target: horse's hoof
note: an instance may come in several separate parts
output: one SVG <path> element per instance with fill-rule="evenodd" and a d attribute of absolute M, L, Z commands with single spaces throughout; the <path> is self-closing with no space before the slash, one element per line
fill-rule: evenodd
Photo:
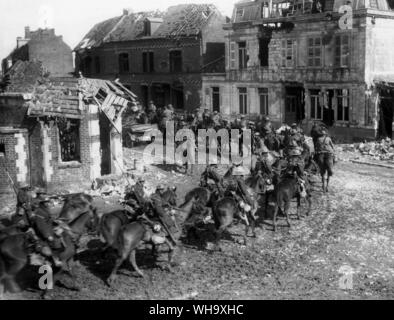
<path fill-rule="evenodd" d="M 116 277 L 115 275 L 111 275 L 107 280 L 107 282 L 106 280 L 108 286 L 111 287 L 113 286 L 111 285 L 113 285 L 116 278 Z"/>

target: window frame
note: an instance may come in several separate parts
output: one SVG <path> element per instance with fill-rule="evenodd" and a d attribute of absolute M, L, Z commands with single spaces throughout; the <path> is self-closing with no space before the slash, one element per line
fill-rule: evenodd
<path fill-rule="evenodd" d="M 296 65 L 295 61 L 296 59 L 296 48 L 295 50 L 296 44 L 296 40 L 294 39 L 282 39 L 281 44 L 281 67 L 284 68 L 294 68 Z M 288 59 L 289 55 L 289 52 L 291 52 L 291 59 Z M 289 42 L 291 42 L 291 48 L 288 46 Z"/>
<path fill-rule="evenodd" d="M 309 68 L 318 68 L 322 67 L 323 55 L 323 47 L 322 38 L 320 37 L 312 37 L 307 39 L 308 43 L 307 44 L 307 64 Z M 316 63 L 318 60 L 318 64 Z M 318 39 L 318 44 L 317 42 Z"/>
<path fill-rule="evenodd" d="M 118 63 L 119 73 L 126 73 L 130 72 L 130 60 L 129 62 L 130 57 L 129 53 L 125 52 L 121 52 L 123 53 L 119 53 L 118 58 Z M 127 68 L 125 67 L 126 65 L 127 67 Z"/>
<path fill-rule="evenodd" d="M 62 141 L 62 135 L 61 133 L 62 129 L 58 126 L 62 123 L 58 123 L 56 127 L 57 127 L 57 136 L 58 148 L 59 152 L 58 155 L 59 163 L 62 164 L 81 164 L 82 162 L 81 149 L 81 123 L 80 119 L 75 119 L 67 118 L 63 120 L 66 121 L 64 122 L 69 121 L 74 124 L 72 124 L 72 125 L 77 127 L 75 131 L 76 133 L 77 131 L 77 142 L 74 143 L 77 151 L 77 156 L 76 156 L 69 160 L 65 160 L 63 157 L 64 154 L 63 151 L 64 148 L 61 139 Z"/>
<path fill-rule="evenodd" d="M 351 53 L 351 39 L 350 35 L 347 33 L 345 34 L 339 34 L 335 35 L 334 40 L 334 66 L 338 67 L 339 68 L 350 68 L 351 61 L 350 57 Z M 344 39 L 346 38 L 347 39 L 346 44 L 344 40 Z"/>
<path fill-rule="evenodd" d="M 213 111 L 217 111 L 220 112 L 221 106 L 221 92 L 220 87 L 211 87 L 211 93 L 212 105 L 212 109 Z M 218 100 L 219 104 L 217 109 L 215 110 L 214 105 L 214 95 L 218 95 Z"/>
<path fill-rule="evenodd" d="M 345 88 L 346 89 L 335 89 L 334 94 L 334 98 L 336 99 L 335 118 L 336 121 L 342 123 L 348 123 L 350 120 L 350 90 Z M 345 101 L 346 101 L 347 106 L 343 106 Z M 339 116 L 339 115 L 341 114 L 341 120 Z M 339 112 L 339 111 L 341 107 L 341 112 Z M 346 121 L 346 117 L 347 115 L 347 119 Z"/>
<path fill-rule="evenodd" d="M 154 63 L 154 52 L 152 51 L 143 51 L 142 53 L 142 57 L 143 63 L 142 61 L 143 71 L 145 73 L 150 73 L 155 72 Z"/>
<path fill-rule="evenodd" d="M 248 91 L 246 87 L 239 87 L 238 90 L 238 94 L 239 100 L 238 98 L 239 106 L 239 113 L 243 115 L 246 115 L 248 112 Z"/>
<path fill-rule="evenodd" d="M 259 102 L 259 110 L 261 115 L 265 115 L 268 116 L 269 114 L 268 93 L 268 88 L 262 87 L 260 88 L 258 88 Z M 264 106 L 262 105 L 262 101 L 264 101 Z M 265 112 L 262 112 L 263 111 Z"/>
<path fill-rule="evenodd" d="M 237 43 L 238 49 L 238 69 L 241 70 L 247 69 L 248 60 L 247 49 L 247 42 L 245 41 L 241 41 Z M 240 47 L 240 45 L 241 44 L 244 46 Z"/>
<path fill-rule="evenodd" d="M 311 120 L 323 121 L 323 107 L 320 102 L 321 102 L 321 95 L 319 89 L 311 89 L 310 91 L 309 89 L 310 107 L 310 113 L 309 115 Z M 318 110 L 320 110 L 320 118 L 318 115 Z M 315 103 L 312 102 L 315 101 Z"/>
<path fill-rule="evenodd" d="M 183 71 L 183 54 L 182 50 L 178 49 L 174 49 L 176 50 L 170 50 L 169 53 L 169 66 L 170 72 L 177 73 L 182 73 Z M 176 58 L 180 60 L 178 63 L 178 64 L 179 69 L 174 67 L 177 65 L 174 61 L 174 54 L 178 52 L 179 54 L 180 55 Z"/>

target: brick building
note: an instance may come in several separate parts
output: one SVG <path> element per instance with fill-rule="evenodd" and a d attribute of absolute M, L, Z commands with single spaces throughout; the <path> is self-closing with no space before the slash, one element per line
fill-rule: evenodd
<path fill-rule="evenodd" d="M 25 27 L 25 34 L 24 38 L 18 36 L 16 48 L 2 61 L 2 70 L 4 75 L 17 61 L 41 61 L 52 76 L 63 76 L 74 72 L 72 50 L 63 40 L 63 36 L 57 36 L 54 29 L 39 29 L 36 31 L 30 31 L 30 27 Z"/>
<path fill-rule="evenodd" d="M 123 15 L 100 23 L 94 26 L 75 49 L 76 57 L 76 70 L 81 72 L 86 77 L 94 77 L 102 79 L 118 79 L 135 93 L 140 98 L 142 103 L 146 106 L 149 100 L 153 100 L 157 106 L 163 106 L 170 103 L 177 109 L 191 110 L 201 105 L 201 76 L 202 70 L 211 70 L 215 68 L 224 68 L 224 31 L 222 27 L 225 19 L 213 5 L 205 5 L 186 4 L 171 7 L 165 12 L 143 12 L 135 13 L 124 10 Z"/>
<path fill-rule="evenodd" d="M 72 184 L 80 186 L 90 184 L 93 179 L 102 175 L 121 173 L 123 165 L 123 159 L 121 135 L 121 114 L 126 107 L 135 103 L 135 96 L 119 83 L 103 80 L 66 77 L 48 77 L 41 63 L 18 61 L 9 72 L 11 81 L 6 90 L 0 94 L 0 192 L 12 191 L 10 178 L 16 183 L 27 183 L 53 190 L 66 187 Z"/>
<path fill-rule="evenodd" d="M 348 140 L 392 135 L 394 99 L 394 39 L 392 32 L 394 25 L 394 2 L 383 0 L 357 1 L 333 0 L 293 1 L 273 0 L 246 1 L 235 4 L 231 22 L 224 25 L 226 33 L 226 69 L 224 73 L 209 74 L 203 75 L 203 101 L 209 108 L 219 110 L 227 114 L 248 114 L 251 118 L 261 114 L 268 114 L 275 124 L 299 122 L 308 131 L 314 120 L 324 121 L 330 128 L 330 132 L 335 136 Z"/>

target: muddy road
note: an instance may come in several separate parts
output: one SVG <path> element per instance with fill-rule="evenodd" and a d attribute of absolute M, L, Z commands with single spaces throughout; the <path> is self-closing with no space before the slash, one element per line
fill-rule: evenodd
<path fill-rule="evenodd" d="M 270 220 L 266 220 L 257 230 L 257 239 L 250 238 L 246 246 L 242 244 L 243 225 L 234 225 L 222 243 L 222 252 L 213 252 L 204 248 L 204 244 L 184 242 L 177 252 L 175 259 L 177 264 L 171 273 L 154 264 L 149 248 L 141 248 L 137 255 L 137 262 L 146 275 L 146 279 L 139 278 L 128 263 L 124 264 L 112 288 L 108 287 L 103 280 L 109 275 L 115 257 L 100 257 L 101 243 L 96 239 L 85 239 L 87 248 L 78 255 L 79 260 L 75 271 L 81 291 L 71 291 L 57 286 L 49 295 L 49 299 L 377 299 L 394 299 L 394 203 L 393 199 L 394 181 L 394 170 L 353 164 L 348 162 L 338 162 L 328 195 L 322 193 L 320 179 L 316 177 L 311 215 L 297 220 L 295 216 L 295 203 L 292 204 L 292 228 L 288 230 L 284 219 L 279 220 L 278 231 L 273 234 Z M 198 185 L 198 171 L 192 177 L 155 167 L 146 171 L 146 178 L 177 186 L 182 200 L 185 192 Z M 19 294 L 6 294 L 5 299 L 39 299 L 39 292 L 33 289 Z M 208 230 L 203 236 L 208 241 L 213 238 Z M 162 251 L 158 260 L 165 260 L 167 254 Z M 304 204 L 302 212 L 307 208 Z"/>

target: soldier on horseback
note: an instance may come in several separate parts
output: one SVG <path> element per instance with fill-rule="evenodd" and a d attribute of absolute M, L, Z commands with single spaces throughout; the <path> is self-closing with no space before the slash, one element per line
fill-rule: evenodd
<path fill-rule="evenodd" d="M 179 231 L 175 222 L 169 213 L 168 208 L 164 208 L 169 205 L 163 198 L 162 196 L 164 192 L 164 188 L 162 185 L 158 185 L 154 194 L 151 196 L 150 201 L 152 209 L 152 219 L 158 221 L 163 227 L 168 234 L 175 246 L 176 242 L 174 235 L 176 233 Z"/>
<path fill-rule="evenodd" d="M 128 204 L 134 211 L 138 211 L 145 207 L 146 203 L 144 188 L 144 184 L 145 182 L 144 178 L 140 177 L 139 179 L 138 177 L 136 184 L 127 192 L 125 196 L 126 204 Z"/>
<path fill-rule="evenodd" d="M 217 170 L 217 164 L 209 164 L 201 175 L 200 182 L 200 186 L 203 187 L 207 187 L 208 189 L 212 189 L 212 184 L 215 184 L 219 192 L 222 192 L 223 186 L 223 180 L 219 173 L 215 170 Z"/>

